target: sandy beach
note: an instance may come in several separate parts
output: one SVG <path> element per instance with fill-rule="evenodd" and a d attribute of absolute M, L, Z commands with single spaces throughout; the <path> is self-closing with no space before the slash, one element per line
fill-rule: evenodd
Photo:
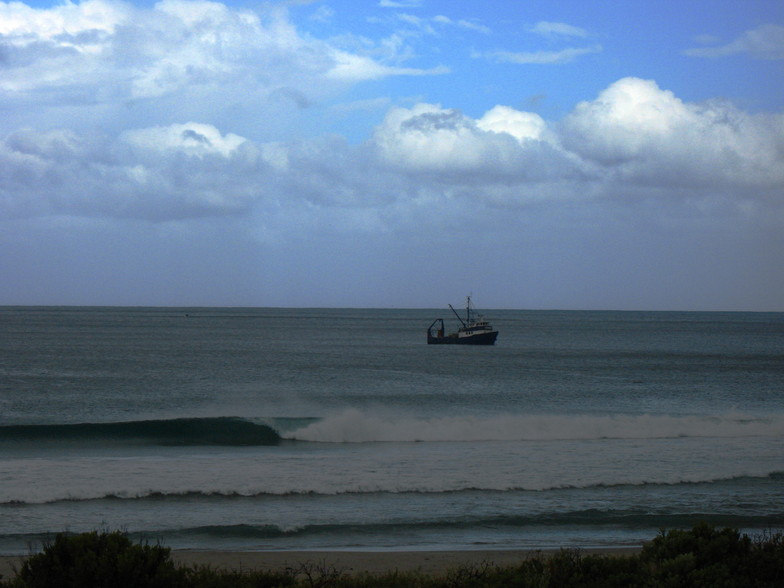
<path fill-rule="evenodd" d="M 288 568 L 298 569 L 303 566 L 333 568 L 344 573 L 383 573 L 391 571 L 419 571 L 430 574 L 443 573 L 451 569 L 466 565 L 487 563 L 500 566 L 512 566 L 538 553 L 549 553 L 526 550 L 414 551 L 264 551 L 258 552 L 202 551 L 172 551 L 172 560 L 186 566 L 209 566 L 216 569 L 235 570 L 282 570 Z M 3 578 L 13 577 L 15 569 L 19 569 L 25 560 L 24 556 L 0 556 L 0 572 Z M 582 549 L 583 554 L 598 553 L 616 555 L 632 554 L 638 552 L 639 548 L 620 548 L 602 550 Z"/>

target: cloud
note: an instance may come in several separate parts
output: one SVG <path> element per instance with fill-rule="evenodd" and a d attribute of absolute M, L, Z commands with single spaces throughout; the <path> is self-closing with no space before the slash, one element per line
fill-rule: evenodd
<path fill-rule="evenodd" d="M 191 123 L 128 130 L 115 137 L 62 130 L 43 132 L 28 130 L 13 132 L 0 142 L 0 217 L 22 219 L 61 217 L 122 220 L 137 219 L 159 224 L 199 219 L 244 218 L 257 214 L 268 220 L 277 217 L 302 220 L 299 227 L 279 230 L 291 234 L 307 228 L 307 223 L 329 218 L 329 210 L 368 209 L 385 201 L 386 184 L 378 179 L 386 173 L 382 168 L 372 169 L 368 155 L 338 138 L 313 139 L 304 143 L 255 142 L 231 133 L 222 133 L 211 124 Z M 367 224 L 367 217 L 359 216 L 362 225 Z"/>
<path fill-rule="evenodd" d="M 547 132 L 547 125 L 541 117 L 534 113 L 519 111 L 510 107 L 499 105 L 486 112 L 482 118 L 477 121 L 477 126 L 482 130 L 495 133 L 507 133 L 522 143 L 526 141 L 541 141 Z"/>
<path fill-rule="evenodd" d="M 490 34 L 491 30 L 489 27 L 470 21 L 463 19 L 455 21 L 444 15 L 439 15 L 434 17 L 433 18 L 433 22 L 443 25 L 449 26 L 453 26 L 482 33 L 483 34 Z"/>
<path fill-rule="evenodd" d="M 412 172 L 425 172 L 466 178 L 470 175 L 488 181 L 502 181 L 504 177 L 525 175 L 526 148 L 542 140 L 546 124 L 537 114 L 520 112 L 505 106 L 497 106 L 476 121 L 458 111 L 430 104 L 419 104 L 410 109 L 394 108 L 374 133 L 373 142 L 383 161 L 397 168 Z"/>
<path fill-rule="evenodd" d="M 213 49 L 217 46 L 259 45 L 262 38 L 266 39 L 265 49 L 269 51 L 286 41 L 279 28 L 277 37 L 263 34 L 260 19 L 249 12 L 233 12 L 220 4 L 202 1 L 164 0 L 148 11 L 106 0 L 88 0 L 82 3 L 44 9 L 32 9 L 22 5 L 5 5 L 16 8 L 13 28 L 7 27 L 4 36 L 5 43 L 14 49 L 15 59 L 5 65 L 0 90 L 31 92 L 42 88 L 103 86 L 114 82 L 128 98 L 144 98 L 164 95 L 192 83 L 203 83 L 206 79 L 230 75 L 232 67 L 241 56 L 236 54 L 225 60 Z M 31 77 L 31 68 L 39 74 Z M 192 33 L 192 29 L 200 29 L 201 33 Z"/>
<path fill-rule="evenodd" d="M 370 80 L 399 75 L 422 76 L 449 74 L 449 68 L 441 65 L 428 70 L 384 65 L 364 56 L 354 55 L 341 51 L 333 52 L 334 60 L 334 66 L 325 74 L 325 78 L 356 82 L 366 80 Z"/>
<path fill-rule="evenodd" d="M 29 130 L 12 133 L 0 143 L 0 195 L 4 196 L 5 212 L 9 217 L 63 216 L 103 218 L 141 218 L 155 221 L 235 214 L 259 198 L 260 190 L 253 181 L 266 166 L 263 156 L 242 138 L 232 134 L 222 135 L 212 126 L 188 122 L 184 125 L 129 131 L 117 138 L 95 135 L 81 135 L 65 130 L 38 132 Z M 233 175 L 238 181 L 228 182 Z"/>
<path fill-rule="evenodd" d="M 263 211 L 275 211 L 274 218 L 284 218 L 287 210 L 300 219 L 300 225 L 327 223 L 332 211 L 366 211 L 338 224 L 345 230 L 400 230 L 410 222 L 414 210 L 438 214 L 442 206 L 461 202 L 497 208 L 564 202 L 658 200 L 672 205 L 675 201 L 699 203 L 698 215 L 730 210 L 784 225 L 784 114 L 750 114 L 727 102 L 687 103 L 650 80 L 626 77 L 609 86 L 593 100 L 582 102 L 560 122 L 549 122 L 534 114 L 498 104 L 476 119 L 454 109 L 426 103 L 391 108 L 368 141 L 353 146 L 339 138 L 268 142 L 255 141 L 205 123 L 193 122 L 130 129 L 115 136 L 60 129 L 51 131 L 17 130 L 0 141 L 0 208 L 5 217 L 27 218 L 56 215 L 145 219 L 155 222 L 194 218 L 259 215 Z"/>
<path fill-rule="evenodd" d="M 352 84 L 391 76 L 436 75 L 448 71 L 443 67 L 419 68 L 400 64 L 409 57 L 404 46 L 385 45 L 381 59 L 377 46 L 356 47 L 352 50 L 299 33 L 283 6 L 261 6 L 257 12 L 205 0 L 163 0 L 150 7 L 138 7 L 115 0 L 87 0 L 48 8 L 35 8 L 19 3 L 0 3 L 0 103 L 35 105 L 38 122 L 48 114 L 41 109 L 62 109 L 71 105 L 93 108 L 86 119 L 104 119 L 109 124 L 121 117 L 136 116 L 146 108 L 154 123 L 170 122 L 154 114 L 175 110 L 197 121 L 216 114 L 215 102 L 226 104 L 228 95 L 240 109 L 257 119 L 275 110 L 281 92 L 296 98 L 296 106 L 306 106 L 338 94 Z"/>
<path fill-rule="evenodd" d="M 584 29 L 571 25 L 565 23 L 557 22 L 540 21 L 529 30 L 534 33 L 546 36 L 554 36 L 577 37 L 584 38 L 588 36 L 588 32 Z"/>
<path fill-rule="evenodd" d="M 392 15 L 382 18 L 375 17 L 368 20 L 375 23 L 382 23 L 396 28 L 392 35 L 383 41 L 384 47 L 393 44 L 399 46 L 398 55 L 414 54 L 413 50 L 405 46 L 404 41 L 412 39 L 417 39 L 427 37 L 437 37 L 443 35 L 446 31 L 456 29 L 479 33 L 486 35 L 491 33 L 490 28 L 473 20 L 462 19 L 456 20 L 444 15 L 438 15 L 430 17 L 424 17 L 408 13 L 397 12 Z"/>
<path fill-rule="evenodd" d="M 381 7 L 390 8 L 419 8 L 422 4 L 422 0 L 380 0 L 378 5 Z"/>
<path fill-rule="evenodd" d="M 759 197 L 780 199 L 784 185 L 784 114 L 748 114 L 729 103 L 716 101 L 702 104 L 686 104 L 669 91 L 660 89 L 654 81 L 635 78 L 625 78 L 611 85 L 593 101 L 580 103 L 562 123 L 559 135 L 564 147 L 584 159 L 602 165 L 619 184 L 655 186 L 665 192 L 673 187 L 691 188 L 701 195 L 723 193 L 746 199 Z"/>
<path fill-rule="evenodd" d="M 323 23 L 327 23 L 331 22 L 335 14 L 334 10 L 327 6 L 322 4 L 310 15 L 309 20 L 316 22 Z"/>
<path fill-rule="evenodd" d="M 740 54 L 746 54 L 755 59 L 776 60 L 784 59 L 784 26 L 769 24 L 765 24 L 745 32 L 732 42 L 724 45 L 686 49 L 683 54 L 694 57 L 716 58 Z M 703 37 L 700 41 L 709 42 L 716 40 L 709 37 Z"/>
<path fill-rule="evenodd" d="M 131 12 L 130 6 L 122 3 L 107 3 L 102 0 L 86 0 L 78 4 L 68 3 L 41 10 L 29 6 L 20 2 L 0 3 L 0 35 L 10 38 L 16 43 L 31 43 L 38 39 L 56 39 L 60 43 L 68 44 L 69 39 L 85 32 L 98 31 L 111 34 L 120 23 L 127 20 Z"/>
<path fill-rule="evenodd" d="M 595 53 L 599 53 L 603 50 L 601 45 L 593 45 L 595 46 L 580 48 L 568 48 L 556 51 L 517 52 L 499 51 L 484 54 L 485 56 L 498 62 L 504 62 L 518 64 L 529 64 L 548 65 L 569 63 L 582 56 Z"/>
<path fill-rule="evenodd" d="M 516 52 L 503 50 L 484 52 L 475 52 L 474 57 L 482 57 L 496 62 L 503 63 L 546 65 L 553 65 L 569 63 L 586 55 L 603 52 L 603 47 L 598 44 L 586 47 L 568 47 L 556 50 L 547 50 Z M 583 38 L 588 37 L 588 31 L 565 23 L 541 21 L 529 29 L 533 33 L 553 39 L 570 38 L 578 37 Z"/>
<path fill-rule="evenodd" d="M 158 127 L 128 131 L 122 135 L 121 139 L 130 145 L 148 151 L 153 151 L 161 153 L 176 151 L 190 156 L 203 157 L 216 154 L 228 158 L 245 142 L 245 138 L 230 133 L 224 136 L 213 126 L 191 122 L 186 124 L 176 124 L 165 127 Z"/>
<path fill-rule="evenodd" d="M 548 123 L 537 115 L 504 106 L 496 106 L 475 120 L 454 109 L 428 104 L 392 109 L 374 134 L 373 143 L 384 163 L 404 174 L 425 174 L 429 180 L 456 190 L 479 184 L 487 189 L 475 191 L 477 199 L 485 196 L 494 205 L 516 205 L 528 201 L 575 199 L 660 198 L 667 203 L 676 200 L 699 202 L 703 213 L 728 207 L 751 214 L 753 210 L 779 210 L 771 218 L 780 218 L 784 202 L 784 114 L 749 114 L 726 102 L 686 103 L 652 81 L 626 77 L 605 89 L 595 100 L 582 102 L 560 123 Z"/>

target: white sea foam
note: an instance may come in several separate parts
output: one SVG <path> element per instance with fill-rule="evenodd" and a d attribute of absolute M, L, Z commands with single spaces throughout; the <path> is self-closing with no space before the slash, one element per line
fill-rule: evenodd
<path fill-rule="evenodd" d="M 444 441 L 519 441 L 615 439 L 646 439 L 692 437 L 742 437 L 765 436 L 784 437 L 784 415 L 770 415 L 763 418 L 735 413 L 711 416 L 621 415 L 550 415 L 546 414 L 506 415 L 483 417 L 458 416 L 424 419 L 407 417 L 397 418 L 384 418 L 350 409 L 287 434 L 288 438 L 305 441 L 338 443 Z"/>

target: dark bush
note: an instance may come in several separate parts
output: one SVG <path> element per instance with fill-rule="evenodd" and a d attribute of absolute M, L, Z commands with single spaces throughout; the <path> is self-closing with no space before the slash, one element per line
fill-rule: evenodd
<path fill-rule="evenodd" d="M 639 558 L 644 570 L 650 575 L 650 581 L 653 586 L 701 588 L 729 588 L 751 586 L 784 586 L 784 547 L 781 535 L 774 535 L 764 541 L 753 542 L 747 535 L 742 535 L 735 529 L 725 528 L 720 530 L 702 522 L 690 530 L 677 530 L 663 531 L 641 550 Z"/>
<path fill-rule="evenodd" d="M 170 549 L 155 545 L 135 544 L 123 533 L 116 531 L 109 533 L 92 532 L 73 535 L 59 533 L 51 544 L 46 545 L 41 553 L 32 556 L 24 563 L 17 577 L 10 585 L 14 587 L 26 588 L 165 588 L 181 586 L 184 575 L 170 560 Z"/>
<path fill-rule="evenodd" d="M 774 534 L 753 540 L 733 529 L 718 529 L 702 523 L 690 530 L 663 531 L 635 555 L 584 555 L 580 550 L 566 549 L 552 555 L 535 554 L 516 566 L 498 567 L 488 563 L 457 568 L 440 575 L 428 575 L 417 572 L 391 572 L 383 575 L 347 574 L 326 564 L 305 564 L 298 568 L 276 571 L 234 571 L 214 570 L 208 567 L 178 568 L 171 562 L 169 548 L 132 543 L 123 533 L 88 533 L 77 535 L 60 534 L 40 553 L 29 558 L 16 577 L 0 584 L 0 588 L 305 588 L 567 588 L 661 588 L 763 588 L 784 587 L 784 535 Z"/>
<path fill-rule="evenodd" d="M 285 588 L 298 585 L 294 575 L 288 571 L 273 572 L 216 570 L 209 567 L 201 566 L 185 569 L 185 581 L 184 585 L 188 588 Z"/>

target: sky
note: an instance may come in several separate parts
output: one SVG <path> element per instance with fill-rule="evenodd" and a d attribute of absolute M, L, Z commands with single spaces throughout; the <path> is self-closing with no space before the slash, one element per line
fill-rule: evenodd
<path fill-rule="evenodd" d="M 325 0 L 276 2 L 176 0 L 0 1 L 0 305 L 252 306 L 442 308 L 471 294 L 478 308 L 552 309 L 784 311 L 784 4 L 778 0 L 546 1 Z"/>

